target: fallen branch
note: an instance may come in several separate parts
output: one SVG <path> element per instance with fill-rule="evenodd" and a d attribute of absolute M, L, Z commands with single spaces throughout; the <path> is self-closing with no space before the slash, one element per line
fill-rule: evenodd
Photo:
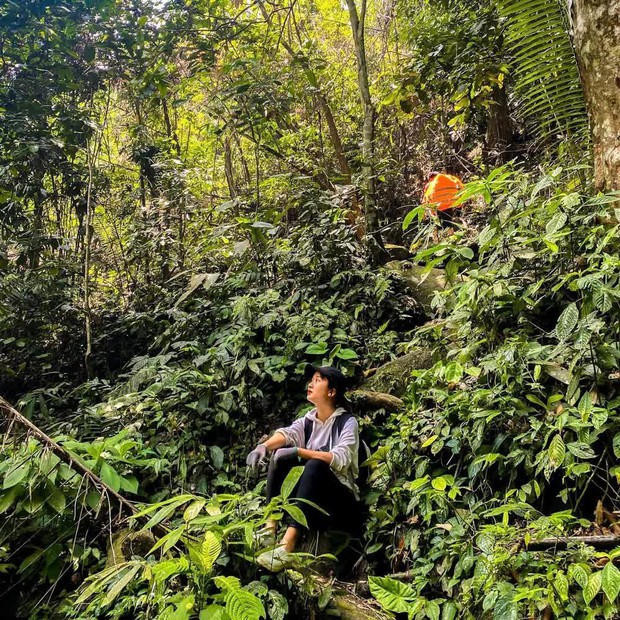
<path fill-rule="evenodd" d="M 4 398 L 0 397 L 0 408 L 4 413 L 8 422 L 9 432 L 13 424 L 17 424 L 39 440 L 44 445 L 48 447 L 58 458 L 72 469 L 79 472 L 96 486 L 103 490 L 117 501 L 120 507 L 134 515 L 137 511 L 135 506 L 107 484 L 91 470 L 74 457 L 64 448 L 46 434 L 33 423 L 21 414 L 9 403 Z"/>
<path fill-rule="evenodd" d="M 570 544 L 585 544 L 597 548 L 608 548 L 615 547 L 620 545 L 620 536 L 616 535 L 591 535 L 589 536 L 576 536 L 554 537 L 546 538 L 531 542 L 525 546 L 527 550 L 537 551 L 538 550 L 545 550 L 553 548 L 558 549 L 565 549 Z"/>

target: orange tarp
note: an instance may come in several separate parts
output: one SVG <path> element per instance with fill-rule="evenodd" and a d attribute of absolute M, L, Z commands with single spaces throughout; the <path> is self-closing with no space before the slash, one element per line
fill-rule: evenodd
<path fill-rule="evenodd" d="M 463 189 L 464 185 L 458 177 L 452 175 L 440 173 L 427 183 L 424 190 L 423 204 L 440 211 L 444 211 L 453 207 L 458 192 Z"/>

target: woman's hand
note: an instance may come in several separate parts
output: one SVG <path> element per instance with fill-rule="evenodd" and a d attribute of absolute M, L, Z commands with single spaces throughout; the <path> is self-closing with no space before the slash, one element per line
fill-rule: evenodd
<path fill-rule="evenodd" d="M 246 463 L 249 467 L 253 469 L 264 464 L 267 454 L 267 447 L 263 444 L 259 444 L 256 448 L 249 453 L 246 459 Z"/>

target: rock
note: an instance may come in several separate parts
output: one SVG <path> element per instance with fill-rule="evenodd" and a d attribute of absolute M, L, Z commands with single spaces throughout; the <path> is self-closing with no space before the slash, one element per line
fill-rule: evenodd
<path fill-rule="evenodd" d="M 399 278 L 427 315 L 432 316 L 434 313 L 431 303 L 436 292 L 446 290 L 447 286 L 447 282 L 444 270 L 433 268 L 428 273 L 424 273 L 425 267 L 414 264 L 408 261 L 390 261 L 385 265 L 385 269 Z"/>
<path fill-rule="evenodd" d="M 353 594 L 343 588 L 341 589 L 335 589 L 328 608 L 333 618 L 334 611 L 343 620 L 387 620 L 388 616 L 368 601 Z"/>
<path fill-rule="evenodd" d="M 361 389 L 366 392 L 370 391 L 382 393 L 397 397 L 402 396 L 405 392 L 410 379 L 411 372 L 414 370 L 429 369 L 433 363 L 432 354 L 429 349 L 416 349 L 416 350 L 385 364 L 377 369 L 375 373 L 363 382 Z"/>
<path fill-rule="evenodd" d="M 113 534 L 108 542 L 106 563 L 105 567 L 108 568 L 130 560 L 133 556 L 146 557 L 156 541 L 153 535 L 150 531 L 134 531 L 129 528 L 125 528 Z"/>
<path fill-rule="evenodd" d="M 393 616 L 382 611 L 376 601 L 360 596 L 357 586 L 359 582 L 351 583 L 337 580 L 311 572 L 302 573 L 289 569 L 286 574 L 299 592 L 300 596 L 307 601 L 305 617 L 309 620 L 325 620 L 336 617 L 342 620 L 388 620 Z"/>

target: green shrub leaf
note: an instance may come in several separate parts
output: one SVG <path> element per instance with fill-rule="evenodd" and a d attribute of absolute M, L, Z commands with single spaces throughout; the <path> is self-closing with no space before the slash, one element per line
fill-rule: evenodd
<path fill-rule="evenodd" d="M 416 595 L 415 590 L 409 585 L 388 577 L 369 577 L 369 588 L 371 593 L 384 609 L 395 612 L 407 612 Z"/>

